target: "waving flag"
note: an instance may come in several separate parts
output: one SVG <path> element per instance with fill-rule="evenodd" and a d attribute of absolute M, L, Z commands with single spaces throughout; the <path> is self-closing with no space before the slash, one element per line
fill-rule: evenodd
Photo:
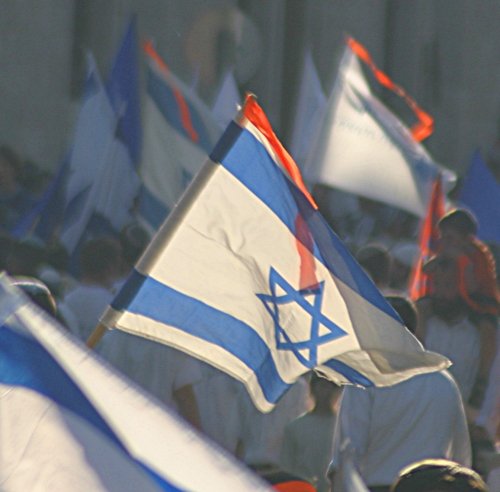
<path fill-rule="evenodd" d="M 150 43 L 145 47 L 149 62 L 147 90 L 144 111 L 144 133 L 143 152 L 140 173 L 143 182 L 139 197 L 139 214 L 145 225 L 151 230 L 156 231 L 182 194 L 187 184 L 200 168 L 221 135 L 222 131 L 208 108 L 196 95 L 169 71 Z"/>
<path fill-rule="evenodd" d="M 30 302 L 3 275 L 0 279 L 0 418 L 2 433 L 0 444 L 0 482 L 4 492 L 27 490 L 49 490 L 53 492 L 81 491 L 92 492 L 112 491 L 177 492 L 183 491 L 200 492 L 228 490 L 244 492 L 269 490 L 260 481 L 200 437 L 177 417 L 116 373 L 85 349 Z"/>
<path fill-rule="evenodd" d="M 439 175 L 433 187 L 432 195 L 427 215 L 422 227 L 420 235 L 420 256 L 418 262 L 414 267 L 410 276 L 409 285 L 410 295 L 411 299 L 415 301 L 426 295 L 429 295 L 432 291 L 431 276 L 422 271 L 423 265 L 432 257 L 438 253 L 440 242 L 440 236 L 437 224 L 444 214 L 445 210 L 444 196 L 441 175 Z"/>
<path fill-rule="evenodd" d="M 338 76 L 328 104 L 328 108 L 305 167 L 305 176 L 312 181 L 328 185 L 400 208 L 421 217 L 425 216 L 430 198 L 433 183 L 439 172 L 443 173 L 443 183 L 447 188 L 455 179 L 455 175 L 435 164 L 423 146 L 416 141 L 415 134 L 420 138 L 431 130 L 429 125 L 418 125 L 413 133 L 373 95 L 363 73 L 357 56 L 351 46 L 360 46 L 348 44 L 340 64 Z M 377 75 L 390 86 L 388 78 L 378 70 Z"/>
<path fill-rule="evenodd" d="M 291 143 L 291 154 L 301 167 L 307 162 L 307 157 L 314 141 L 315 135 L 326 109 L 327 103 L 314 63 L 311 52 L 307 51 L 305 57 L 301 80 Z"/>
<path fill-rule="evenodd" d="M 99 224 L 99 228 L 119 231 L 131 220 L 129 212 L 133 206 L 133 201 L 138 191 L 139 181 L 134 169 L 129 151 L 120 137 L 120 117 L 116 115 L 111 105 L 92 58 L 90 58 L 90 71 L 87 83 L 86 97 L 78 118 L 69 164 L 69 174 L 66 190 L 66 209 L 60 239 L 71 254 L 86 232 L 93 224 Z"/>
<path fill-rule="evenodd" d="M 468 172 L 464 180 L 460 198 L 460 202 L 473 212 L 478 222 L 478 237 L 485 241 L 494 241 L 500 244 L 500 186 L 495 178 L 482 158 L 479 152 L 476 152 Z"/>
<path fill-rule="evenodd" d="M 106 90 L 115 114 L 119 117 L 118 128 L 120 137 L 128 151 L 134 167 L 138 166 L 140 159 L 142 133 L 141 124 L 141 114 L 138 60 L 137 22 L 135 15 L 131 20 L 114 63 L 112 70 L 106 85 Z"/>
<path fill-rule="evenodd" d="M 399 318 L 322 218 L 303 184 L 297 166 L 275 136 L 264 114 L 253 98 L 249 96 L 241 113 L 226 131 L 206 163 L 154 239 L 101 321 L 105 326 L 114 327 L 176 347 L 225 371 L 246 385 L 256 405 L 263 411 L 269 411 L 281 396 L 300 375 L 329 361 L 321 370 L 336 381 L 368 385 L 390 385 L 419 373 L 446 367 L 447 361 L 439 355 L 425 352 L 415 338 L 403 327 Z"/>
<path fill-rule="evenodd" d="M 89 57 L 89 71 L 85 87 L 82 107 L 78 118 L 72 150 L 61 167 L 52 184 L 33 211 L 20 223 L 14 232 L 14 236 L 20 238 L 34 235 L 47 242 L 57 236 L 61 227 L 63 231 L 62 240 L 72 253 L 87 229 L 91 232 L 120 230 L 130 219 L 128 211 L 133 207 L 133 199 L 138 191 L 139 181 L 133 169 L 139 163 L 141 139 L 140 101 L 138 73 L 136 21 L 134 17 L 130 23 L 112 69 L 105 93 L 93 59 Z"/>

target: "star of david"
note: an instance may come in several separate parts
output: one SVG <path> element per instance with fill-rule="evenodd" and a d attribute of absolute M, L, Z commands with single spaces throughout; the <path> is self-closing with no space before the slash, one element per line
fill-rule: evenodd
<path fill-rule="evenodd" d="M 324 292 L 324 281 L 313 288 L 300 290 L 295 289 L 275 270 L 271 267 L 269 278 L 269 284 L 272 295 L 257 293 L 257 297 L 261 300 L 274 321 L 276 345 L 279 350 L 290 350 L 305 367 L 310 368 L 317 366 L 318 347 L 343 336 L 348 334 L 324 315 L 321 310 Z M 293 341 L 287 332 L 280 324 L 280 306 L 296 304 L 312 317 L 307 340 L 303 341 Z M 327 333 L 320 334 L 320 325 L 327 329 Z M 284 295 L 277 295 L 277 287 L 284 291 Z M 312 304 L 307 298 L 313 297 Z M 303 354 L 308 351 L 309 358 Z"/>

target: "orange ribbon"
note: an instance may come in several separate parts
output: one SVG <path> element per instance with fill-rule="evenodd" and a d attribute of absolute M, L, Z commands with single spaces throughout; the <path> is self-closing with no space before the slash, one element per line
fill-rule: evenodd
<path fill-rule="evenodd" d="M 353 38 L 347 37 L 347 43 L 354 53 L 369 66 L 378 82 L 385 87 L 393 91 L 405 100 L 420 121 L 415 124 L 411 130 L 414 139 L 418 142 L 420 142 L 431 135 L 434 129 L 434 119 L 427 113 L 420 108 L 416 103 L 401 87 L 396 84 L 383 72 L 376 66 L 367 50 Z"/>
<path fill-rule="evenodd" d="M 296 185 L 302 192 L 310 202 L 314 209 L 318 209 L 317 205 L 307 189 L 303 181 L 302 176 L 298 167 L 294 160 L 283 146 L 273 131 L 271 126 L 264 112 L 255 100 L 255 96 L 251 94 L 247 94 L 244 106 L 244 115 L 267 139 L 284 167 Z"/>

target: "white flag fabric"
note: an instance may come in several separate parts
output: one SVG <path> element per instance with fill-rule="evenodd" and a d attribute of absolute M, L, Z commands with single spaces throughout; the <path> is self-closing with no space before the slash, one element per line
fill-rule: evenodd
<path fill-rule="evenodd" d="M 142 184 L 139 196 L 139 215 L 148 230 L 155 232 L 178 201 L 189 182 L 200 168 L 218 140 L 222 132 L 211 111 L 195 93 L 172 74 L 163 64 L 156 52 L 149 46 L 147 50 L 148 58 L 147 92 L 144 106 L 142 159 L 140 169 Z"/>
<path fill-rule="evenodd" d="M 315 67 L 311 52 L 307 51 L 305 56 L 294 123 L 290 150 L 293 157 L 302 168 L 305 165 L 309 152 L 314 141 L 315 136 L 324 114 L 327 106 L 327 101 L 322 88 L 320 80 Z"/>
<path fill-rule="evenodd" d="M 360 63 L 351 48 L 347 47 L 341 61 L 336 82 L 328 103 L 328 107 L 308 158 L 304 173 L 309 180 L 328 185 L 400 208 L 421 217 L 426 213 L 433 184 L 439 171 L 443 173 L 443 184 L 447 190 L 455 180 L 454 173 L 444 169 L 435 163 L 422 145 L 416 142 L 407 127 L 373 95 L 362 71 Z"/>
<path fill-rule="evenodd" d="M 68 178 L 66 190 L 66 207 L 60 239 L 71 254 L 79 242 L 92 216 L 97 214 L 109 224 L 111 230 L 120 231 L 131 219 L 129 212 L 133 207 L 133 201 L 139 190 L 139 179 L 135 172 L 129 151 L 118 135 L 119 116 L 115 114 L 101 80 L 93 59 L 89 56 L 90 68 L 86 86 L 86 95 L 78 117 L 73 144 L 69 160 Z"/>
<path fill-rule="evenodd" d="M 202 492 L 227 490 L 245 492 L 269 490 L 260 480 L 212 445 L 170 411 L 163 407 L 104 363 L 32 303 L 2 275 L 0 280 L 0 486 L 3 492 L 33 491 L 68 492 L 137 492 L 181 491 Z"/>
<path fill-rule="evenodd" d="M 229 70 L 225 76 L 218 94 L 215 100 L 212 110 L 215 119 L 222 129 L 224 131 L 232 120 L 238 108 L 241 104 L 241 99 L 234 76 L 233 71 Z"/>
<path fill-rule="evenodd" d="M 295 164 L 276 138 L 264 114 L 252 97 L 248 96 L 242 113 L 227 129 L 208 160 L 152 242 L 101 321 L 106 327 L 117 328 L 173 346 L 218 367 L 244 383 L 258 408 L 268 412 L 300 375 L 323 364 L 322 371 L 335 381 L 365 385 L 391 385 L 418 373 L 433 371 L 447 366 L 449 362 L 441 356 L 424 351 L 419 342 L 403 327 L 400 319 L 323 219 L 310 201 Z M 295 184 L 288 177 L 294 175 Z"/>

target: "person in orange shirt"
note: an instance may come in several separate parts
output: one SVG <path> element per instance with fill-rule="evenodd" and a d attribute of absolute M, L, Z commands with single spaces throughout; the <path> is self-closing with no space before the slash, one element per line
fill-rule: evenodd
<path fill-rule="evenodd" d="M 441 237 L 441 252 L 427 262 L 424 266 L 424 273 L 433 274 L 451 268 L 455 269 L 457 283 L 455 287 L 459 296 L 466 302 L 469 312 L 469 318 L 477 327 L 480 333 L 481 341 L 480 359 L 478 372 L 475 384 L 468 404 L 473 408 L 481 408 L 488 383 L 489 375 L 496 352 L 497 346 L 497 325 L 500 312 L 500 294 L 497 287 L 495 261 L 488 247 L 476 237 L 478 226 L 476 221 L 470 213 L 463 209 L 455 209 L 443 216 L 438 224 Z M 432 304 L 428 298 L 424 298 L 417 303 L 420 317 L 417 335 L 421 340 L 425 340 L 425 327 L 428 319 L 432 312 Z"/>

